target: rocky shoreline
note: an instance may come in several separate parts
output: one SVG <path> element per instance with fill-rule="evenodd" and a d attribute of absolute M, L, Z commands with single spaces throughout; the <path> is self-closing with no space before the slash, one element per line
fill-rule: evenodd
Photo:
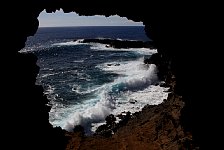
<path fill-rule="evenodd" d="M 168 150 L 179 149 L 199 149 L 194 143 L 192 139 L 192 134 L 184 130 L 180 123 L 181 111 L 184 106 L 184 102 L 182 96 L 177 95 L 174 91 L 176 84 L 174 75 L 165 75 L 166 83 L 160 86 L 165 86 L 170 88 L 169 91 L 168 98 L 158 105 L 147 105 L 139 112 L 132 114 L 130 112 L 126 112 L 126 115 L 121 115 L 121 120 L 119 123 L 115 123 L 116 117 L 110 114 L 106 119 L 106 124 L 102 125 L 97 129 L 95 134 L 91 136 L 86 136 L 82 127 L 80 126 L 75 127 L 74 132 L 66 132 L 66 136 L 69 140 L 65 150 L 86 149 L 123 149 L 127 148 L 136 149 L 164 149 Z M 150 59 L 145 61 L 145 63 L 159 63 L 159 59 L 155 59 L 157 54 Z"/>
<path fill-rule="evenodd" d="M 135 113 L 131 116 L 127 114 L 125 118 L 117 126 L 113 122 L 107 121 L 107 124 L 103 128 L 108 130 L 101 130 L 96 134 L 92 136 L 85 136 L 82 129 L 80 130 L 75 130 L 75 132 L 66 132 L 66 136 L 69 140 L 65 150 L 86 149 L 121 149 L 130 147 L 133 149 L 164 149 L 168 150 L 181 149 L 197 149 L 199 148 L 193 144 L 191 133 L 185 132 L 183 128 L 180 123 L 180 112 L 184 105 L 184 103 L 181 96 L 175 95 L 172 91 L 167 99 L 162 104 L 150 106 L 150 105 L 145 106 L 140 112 Z M 109 116 L 108 119 L 113 119 L 113 117 Z"/>

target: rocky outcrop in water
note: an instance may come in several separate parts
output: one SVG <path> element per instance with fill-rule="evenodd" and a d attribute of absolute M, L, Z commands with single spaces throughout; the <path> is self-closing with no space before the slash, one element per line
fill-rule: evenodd
<path fill-rule="evenodd" d="M 153 42 L 149 41 L 136 41 L 124 40 L 108 39 L 84 39 L 84 40 L 80 42 L 85 43 L 97 43 L 106 44 L 106 47 L 121 48 L 153 48 Z"/>

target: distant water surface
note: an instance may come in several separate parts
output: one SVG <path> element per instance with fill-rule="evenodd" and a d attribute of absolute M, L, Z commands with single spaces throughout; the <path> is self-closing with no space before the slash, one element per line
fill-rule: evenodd
<path fill-rule="evenodd" d="M 106 116 L 110 114 L 116 115 L 128 111 L 132 113 L 139 111 L 147 104 L 158 104 L 167 98 L 167 93 L 162 91 L 167 90 L 154 83 L 159 83 L 157 76 L 157 69 L 155 65 L 147 65 L 143 63 L 144 57 L 150 57 L 152 54 L 157 53 L 157 49 L 140 48 L 118 49 L 108 47 L 104 44 L 94 43 L 79 43 L 82 39 L 91 38 L 107 38 L 125 40 L 139 40 L 146 41 L 150 40 L 145 35 L 143 26 L 134 26 L 124 27 L 57 27 L 39 28 L 35 36 L 28 38 L 25 48 L 20 51 L 24 53 L 34 53 L 38 58 L 38 63 L 40 70 L 36 84 L 42 84 L 45 90 L 45 93 L 50 100 L 52 108 L 49 114 L 50 122 L 55 126 L 60 126 L 67 130 L 71 130 L 76 125 L 81 125 L 85 127 L 85 131 L 90 134 L 96 130 L 96 127 L 103 123 Z"/>

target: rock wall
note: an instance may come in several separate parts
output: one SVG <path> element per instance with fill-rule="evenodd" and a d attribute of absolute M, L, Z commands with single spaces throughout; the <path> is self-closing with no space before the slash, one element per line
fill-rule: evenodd
<path fill-rule="evenodd" d="M 191 4 L 182 4 L 167 2 L 154 2 L 153 0 L 146 3 L 142 0 L 136 1 L 128 1 L 126 6 L 122 5 L 119 1 L 114 0 L 101 3 L 97 1 L 88 2 L 83 0 L 39 0 L 41 1 L 34 0 L 28 2 L 22 3 L 12 9 L 10 14 L 7 14 L 7 18 L 4 23 L 8 32 L 5 36 L 4 40 L 7 47 L 3 53 L 2 58 L 8 58 L 8 61 L 2 62 L 4 75 L 3 79 L 6 81 L 3 85 L 2 96 L 2 104 L 7 110 L 3 113 L 3 128 L 1 129 L 6 134 L 2 134 L 5 140 L 2 143 L 10 142 L 6 146 L 10 148 L 34 149 L 29 147 L 31 145 L 36 149 L 63 149 L 65 140 L 63 136 L 64 132 L 58 128 L 52 128 L 48 121 L 48 113 L 50 109 L 47 105 L 48 100 L 43 94 L 43 88 L 34 84 L 39 70 L 36 64 L 37 58 L 30 54 L 21 54 L 17 52 L 25 46 L 26 38 L 34 35 L 38 27 L 38 22 L 37 18 L 40 12 L 45 9 L 50 13 L 54 12 L 62 8 L 66 13 L 74 11 L 81 15 L 103 15 L 108 16 L 117 14 L 122 17 L 126 17 L 135 21 L 143 21 L 146 33 L 155 43 L 159 53 L 160 60 L 160 65 L 164 73 L 163 77 L 166 78 L 170 74 L 175 75 L 177 85 L 174 90 L 178 94 L 183 96 L 185 106 L 182 112 L 182 124 L 186 130 L 192 132 L 194 141 L 199 144 L 205 144 L 201 134 L 203 130 L 201 127 L 205 125 L 206 120 L 202 120 L 201 117 L 207 111 L 208 97 L 203 94 L 208 91 L 204 86 L 204 81 L 201 77 L 207 71 L 203 64 L 207 61 L 202 55 L 205 41 L 201 42 L 200 38 L 203 31 L 200 27 L 199 20 L 204 16 L 197 13 L 198 7 Z M 204 107 L 199 107 L 203 101 Z M 208 142 L 211 138 L 206 137 Z M 200 87 L 204 92 L 199 91 Z M 19 144 L 12 144 L 16 141 Z M 20 20 L 16 22 L 15 18 Z"/>

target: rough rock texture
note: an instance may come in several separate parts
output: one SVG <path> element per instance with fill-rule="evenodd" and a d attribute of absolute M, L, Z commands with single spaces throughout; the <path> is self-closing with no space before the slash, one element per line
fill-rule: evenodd
<path fill-rule="evenodd" d="M 142 111 L 131 116 L 128 122 L 123 126 L 118 129 L 117 132 L 110 137 L 106 136 L 100 136 L 86 137 L 82 135 L 78 132 L 72 133 L 68 133 L 65 135 L 71 138 L 67 146 L 66 150 L 74 150 L 78 149 L 82 150 L 87 149 L 95 149 L 99 150 L 114 149 L 112 150 L 121 149 L 140 149 L 144 150 L 148 149 L 157 150 L 165 149 L 163 150 L 193 149 L 197 149 L 193 143 L 191 134 L 184 131 L 180 123 L 180 111 L 184 104 L 181 96 L 177 96 L 172 93 L 169 96 L 169 102 L 165 101 L 160 105 L 156 106 L 145 106 Z"/>
<path fill-rule="evenodd" d="M 216 113 L 208 110 L 216 105 L 217 98 L 215 88 L 211 89 L 211 82 L 204 82 L 215 76 L 207 69 L 213 66 L 205 60 L 212 54 L 205 51 L 209 44 L 210 40 L 205 36 L 210 28 L 205 28 L 209 21 L 207 18 L 211 15 L 204 6 L 191 3 L 155 2 L 152 0 L 145 2 L 141 0 L 135 1 L 127 1 L 127 6 L 122 6 L 120 1 L 114 0 L 102 2 L 96 1 L 74 0 L 33 0 L 29 1 L 20 1 L 20 4 L 15 5 L 10 1 L 11 4 L 4 4 L 4 7 L 9 9 L 10 13 L 5 12 L 6 16 L 2 24 L 7 33 L 3 35 L 4 39 L 3 42 L 7 47 L 1 51 L 1 60 L 7 59 L 1 62 L 3 79 L 1 95 L 1 105 L 4 109 L 2 113 L 1 143 L 9 149 L 54 149 L 63 149 L 65 140 L 64 132 L 58 128 L 52 128 L 48 121 L 48 112 L 50 108 L 46 105 L 48 100 L 43 94 L 43 88 L 39 86 L 35 85 L 36 76 L 38 72 L 38 66 L 36 66 L 36 57 L 30 54 L 19 54 L 18 51 L 25 46 L 26 37 L 34 35 L 38 27 L 38 22 L 37 18 L 40 12 L 45 9 L 50 13 L 62 8 L 66 12 L 74 11 L 81 15 L 103 15 L 107 16 L 116 14 L 137 21 L 143 21 L 145 26 L 146 33 L 155 43 L 159 53 L 160 63 L 164 75 L 169 74 L 175 75 L 176 85 L 174 91 L 174 95 L 169 104 L 164 104 L 158 107 L 165 105 L 167 109 L 158 109 L 158 114 L 153 117 L 150 113 L 146 113 L 146 118 L 155 123 L 142 123 L 135 126 L 134 123 L 138 118 L 134 119 L 128 126 L 121 129 L 112 137 L 116 139 L 88 138 L 87 139 L 73 138 L 69 143 L 69 147 L 74 147 L 73 143 L 77 143 L 77 147 L 81 149 L 88 149 L 97 148 L 96 146 L 104 146 L 104 143 L 109 143 L 104 148 L 112 149 L 111 147 L 123 149 L 132 149 L 132 147 L 138 147 L 143 149 L 151 147 L 154 149 L 179 149 L 174 144 L 179 141 L 182 148 L 185 144 L 181 142 L 183 137 L 187 137 L 185 133 L 192 133 L 194 142 L 198 144 L 203 148 L 210 144 L 213 138 L 218 129 L 213 127 L 219 124 L 218 120 L 208 116 Z M 179 115 L 179 108 L 182 107 L 181 102 L 175 103 L 177 95 L 181 95 L 184 102 L 184 107 Z M 177 119 L 177 122 L 172 122 L 173 118 L 181 116 L 181 120 Z M 83 145 L 81 144 L 92 140 L 92 144 Z M 212 122 L 214 125 L 210 127 L 208 124 Z M 132 136 L 126 134 L 134 132 Z M 218 145 L 213 144 L 213 149 Z M 70 136 L 74 133 L 66 133 Z M 176 115 L 171 114 L 176 111 Z"/>

